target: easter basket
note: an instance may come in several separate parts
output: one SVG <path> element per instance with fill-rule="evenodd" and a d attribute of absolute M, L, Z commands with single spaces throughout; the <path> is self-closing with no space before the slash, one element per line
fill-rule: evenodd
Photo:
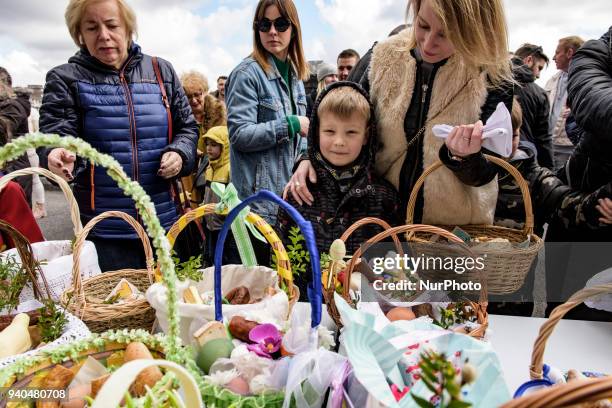
<path fill-rule="evenodd" d="M 154 311 L 144 297 L 144 293 L 153 282 L 153 254 L 149 239 L 143 227 L 132 217 L 125 213 L 117 211 L 107 211 L 91 219 L 77 237 L 74 247 L 73 280 L 73 286 L 65 291 L 61 297 L 62 303 L 68 305 L 68 309 L 86 323 L 92 332 L 101 332 L 114 329 L 140 329 L 151 330 L 155 315 Z M 83 244 L 88 234 L 100 221 L 113 217 L 122 219 L 136 231 L 143 245 L 146 259 L 146 269 L 126 269 L 104 273 L 88 279 L 82 279 L 80 271 L 80 256 Z M 143 293 L 140 297 L 124 299 L 116 302 L 111 302 L 106 299 L 123 278 Z"/>
<path fill-rule="evenodd" d="M 492 243 L 481 248 L 477 246 L 471 248 L 476 256 L 486 256 L 485 272 L 489 294 L 500 295 L 513 293 L 522 287 L 533 262 L 543 245 L 543 240 L 534 233 L 534 220 L 531 197 L 527 183 L 516 168 L 505 161 L 494 156 L 484 155 L 488 160 L 507 171 L 516 181 L 522 192 L 526 216 L 526 220 L 523 230 L 518 230 L 499 226 L 487 225 L 463 225 L 459 227 L 473 238 L 485 237 L 487 240 L 494 239 L 506 240 L 510 243 Z M 439 161 L 423 171 L 416 183 L 411 193 L 407 209 L 406 223 L 411 225 L 414 221 L 415 209 L 420 189 L 423 187 L 426 177 L 444 166 Z M 437 233 L 429 231 L 421 231 L 410 234 L 409 240 L 426 244 L 434 240 Z M 453 272 L 438 270 L 430 273 L 438 278 L 451 279 L 455 276 Z M 452 225 L 440 225 L 439 227 L 452 232 L 456 226 Z M 469 278 L 478 279 L 475 272 L 466 272 Z M 427 245 L 423 245 L 423 250 L 427 250 Z"/>
<path fill-rule="evenodd" d="M 552 334 L 556 325 L 570 310 L 589 299 L 606 294 L 612 293 L 612 282 L 582 289 L 570 297 L 567 302 L 556 307 L 551 313 L 548 319 L 541 327 L 537 338 L 534 343 L 529 371 L 531 380 L 521 385 L 514 395 L 515 399 L 505 404 L 502 408 L 545 408 L 556 408 L 591 403 L 595 406 L 600 406 L 595 404 L 598 400 L 612 399 L 612 376 L 608 375 L 597 378 L 582 378 L 585 376 L 573 369 L 571 380 L 568 373 L 568 382 L 564 383 L 554 378 L 553 369 L 544 363 L 544 355 L 547 341 Z"/>
<path fill-rule="evenodd" d="M 229 304 L 224 306 L 224 317 L 229 318 L 236 314 L 260 314 L 264 312 L 272 315 L 279 323 L 288 319 L 292 309 L 299 298 L 299 289 L 294 285 L 287 253 L 281 241 L 275 232 L 265 220 L 253 212 L 248 212 L 244 220 L 252 224 L 265 238 L 272 248 L 278 260 L 276 270 L 261 266 L 248 267 L 241 265 L 223 265 L 222 292 L 224 296 L 237 287 L 247 288 L 250 298 L 262 300 L 245 304 Z M 186 301 L 183 297 L 178 306 L 180 321 L 180 333 L 184 344 L 194 343 L 193 335 L 196 330 L 207 322 L 215 319 L 214 305 Z M 168 327 L 168 319 L 165 286 L 160 283 L 154 283 L 147 292 L 147 299 L 155 309 L 157 318 L 161 328 L 166 331 Z M 215 214 L 216 204 L 207 204 L 199 207 L 185 214 L 172 226 L 167 235 L 169 243 L 173 245 L 181 231 L 185 229 L 189 223 L 208 215 Z M 194 289 L 198 295 L 206 293 L 212 296 L 214 267 L 202 270 L 202 280 L 198 282 L 187 281 L 178 283 L 179 292 L 184 293 Z M 274 289 L 274 295 L 264 297 L 266 288 Z"/>
<path fill-rule="evenodd" d="M 34 259 L 39 262 L 39 268 L 43 272 L 53 300 L 58 301 L 65 289 L 71 285 L 73 257 L 73 242 L 69 240 L 54 240 L 31 243 L 32 255 Z M 13 179 L 20 176 L 35 175 L 45 177 L 59 186 L 67 202 L 75 236 L 82 230 L 79 208 L 69 185 L 60 177 L 43 168 L 25 168 L 6 175 L 0 178 L 0 191 Z M 87 278 L 95 276 L 101 273 L 98 263 L 96 248 L 92 242 L 85 242 L 81 255 L 80 264 L 81 274 Z M 29 284 L 20 295 L 20 301 L 24 302 L 36 297 Z M 16 248 L 3 252 L 3 255 L 15 255 L 18 262 L 22 261 Z M 38 280 L 40 286 L 45 285 L 40 276 Z"/>
<path fill-rule="evenodd" d="M 178 319 L 176 311 L 177 297 L 175 286 L 176 278 L 165 233 L 157 217 L 151 200 L 139 184 L 130 180 L 116 160 L 107 155 L 100 154 L 88 144 L 80 139 L 72 137 L 61 137 L 57 135 L 29 134 L 13 141 L 0 149 L 0 164 L 20 155 L 28 148 L 34 148 L 42 146 L 60 146 L 108 169 L 108 173 L 125 193 L 133 198 L 136 206 L 153 240 L 153 244 L 156 249 L 163 280 L 169 287 L 168 294 L 169 324 L 168 335 L 152 335 L 143 330 L 127 330 L 111 331 L 94 335 L 86 339 L 71 342 L 52 349 L 45 349 L 25 358 L 19 359 L 0 370 L 0 385 L 6 387 L 5 391 L 12 390 L 31 389 L 35 384 L 39 387 L 52 371 L 56 377 L 55 369 L 64 372 L 74 370 L 89 357 L 98 361 L 104 361 L 123 352 L 133 342 L 142 343 L 154 358 L 165 358 L 187 368 L 191 377 L 201 391 L 205 384 L 195 364 L 180 344 L 178 333 Z M 152 391 L 167 389 L 174 380 L 167 372 L 159 381 L 151 386 Z M 151 396 L 148 391 L 137 406 L 152 404 Z M 0 402 L 0 407 L 7 406 L 6 392 Z M 96 401 L 97 406 L 109 407 L 115 405 Z M 197 402 L 194 406 L 201 406 L 201 400 L 198 393 Z M 175 401 L 178 395 L 166 398 Z M 161 403 L 154 406 L 170 406 Z"/>
<path fill-rule="evenodd" d="M 315 243 L 312 225 L 308 222 L 292 207 L 271 192 L 263 190 L 248 198 L 231 210 L 224 223 L 219 235 L 219 239 L 216 246 L 214 260 L 214 309 L 216 321 L 223 322 L 228 305 L 222 304 L 222 289 L 221 284 L 223 271 L 221 264 L 224 242 L 227 236 L 231 223 L 249 203 L 262 200 L 271 201 L 277 204 L 291 216 L 299 227 L 305 238 L 306 247 L 309 252 L 313 274 L 313 278 L 307 289 L 311 307 L 310 316 L 311 321 L 308 348 L 312 353 L 317 351 L 316 341 L 317 335 L 317 328 L 320 324 L 322 300 L 320 274 L 319 254 Z M 240 395 L 221 386 L 209 383 L 203 390 L 203 400 L 207 406 L 244 408 L 267 407 L 280 407 L 284 404 L 294 406 L 295 402 L 291 395 L 287 395 L 283 390 L 276 392 L 262 393 L 248 396 Z M 325 393 L 325 389 L 317 393 L 322 402 Z M 291 377 L 295 373 L 290 370 L 287 375 Z"/>
<path fill-rule="evenodd" d="M 461 239 L 449 232 L 434 226 L 414 224 L 394 227 L 380 233 L 366 241 L 352 256 L 345 269 L 344 280 L 342 284 L 342 297 L 348 304 L 354 307 L 356 306 L 349 295 L 351 276 L 362 255 L 374 244 L 376 244 L 390 237 L 397 237 L 399 234 L 424 233 L 436 234 L 449 240 L 456 249 L 455 252 L 473 257 L 474 255 Z M 477 325 L 476 327 L 465 327 L 465 334 L 478 339 L 482 339 L 486 332 L 488 326 L 487 301 L 487 283 L 482 273 L 478 277 L 481 286 L 478 292 L 478 301 L 465 300 L 465 304 L 469 309 Z M 385 303 L 390 307 L 397 301 L 376 293 L 376 301 L 380 303 Z M 422 303 L 417 301 L 418 296 L 424 293 L 421 287 L 417 283 L 415 292 L 408 301 L 413 300 L 417 303 Z M 423 278 L 419 270 L 415 275 L 417 281 Z M 335 302 L 328 305 L 328 309 L 334 310 L 335 306 Z M 340 315 L 336 307 L 336 312 L 330 312 L 331 316 Z M 454 275 L 453 279 L 464 279 L 459 275 Z M 402 255 L 401 246 L 398 250 L 398 254 Z M 361 279 L 361 285 L 364 285 L 364 279 Z"/>

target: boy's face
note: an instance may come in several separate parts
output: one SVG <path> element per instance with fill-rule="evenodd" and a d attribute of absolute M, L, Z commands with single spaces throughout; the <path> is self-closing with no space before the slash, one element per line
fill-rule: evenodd
<path fill-rule="evenodd" d="M 357 113 L 353 113 L 349 118 L 344 119 L 332 113 L 326 112 L 319 116 L 320 125 L 319 128 L 319 139 L 320 151 L 324 158 L 332 164 L 339 167 L 348 165 L 354 162 L 358 157 L 362 148 L 367 142 L 367 124 L 365 118 Z"/>
<path fill-rule="evenodd" d="M 206 153 L 208 156 L 210 160 L 215 160 L 220 157 L 222 150 L 222 145 L 217 143 L 216 142 L 212 140 L 207 138 L 206 140 L 205 138 Z"/>

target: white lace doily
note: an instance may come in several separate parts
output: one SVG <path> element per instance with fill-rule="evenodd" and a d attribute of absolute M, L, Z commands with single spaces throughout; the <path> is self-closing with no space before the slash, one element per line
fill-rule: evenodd
<path fill-rule="evenodd" d="M 89 337 L 91 333 L 85 324 L 75 316 L 66 311 L 65 313 L 68 321 L 63 335 L 54 341 L 45 345 L 45 346 L 20 354 L 0 359 L 0 369 L 1 369 L 11 364 L 17 360 L 25 357 L 32 356 L 43 350 L 49 350 L 62 345 L 71 343 L 75 341 Z"/>

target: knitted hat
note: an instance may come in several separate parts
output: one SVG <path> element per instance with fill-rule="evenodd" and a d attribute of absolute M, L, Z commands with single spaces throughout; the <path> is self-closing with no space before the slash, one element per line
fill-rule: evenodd
<path fill-rule="evenodd" d="M 319 82 L 329 75 L 337 75 L 337 69 L 333 65 L 325 63 L 321 64 L 317 71 L 317 82 Z"/>

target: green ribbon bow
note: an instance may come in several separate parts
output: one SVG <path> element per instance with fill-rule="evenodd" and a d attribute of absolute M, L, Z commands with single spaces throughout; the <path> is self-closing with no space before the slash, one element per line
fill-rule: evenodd
<path fill-rule="evenodd" d="M 257 266 L 257 262 L 254 251 L 247 229 L 248 228 L 253 236 L 263 242 L 267 242 L 261 234 L 251 223 L 247 222 L 246 218 L 250 211 L 248 206 L 241 211 L 236 219 L 232 222 L 231 229 L 236 242 L 241 260 L 244 266 L 250 267 Z M 217 213 L 229 212 L 241 203 L 236 188 L 230 183 L 227 185 L 221 183 L 213 182 L 210 187 L 220 200 L 215 209 Z"/>

